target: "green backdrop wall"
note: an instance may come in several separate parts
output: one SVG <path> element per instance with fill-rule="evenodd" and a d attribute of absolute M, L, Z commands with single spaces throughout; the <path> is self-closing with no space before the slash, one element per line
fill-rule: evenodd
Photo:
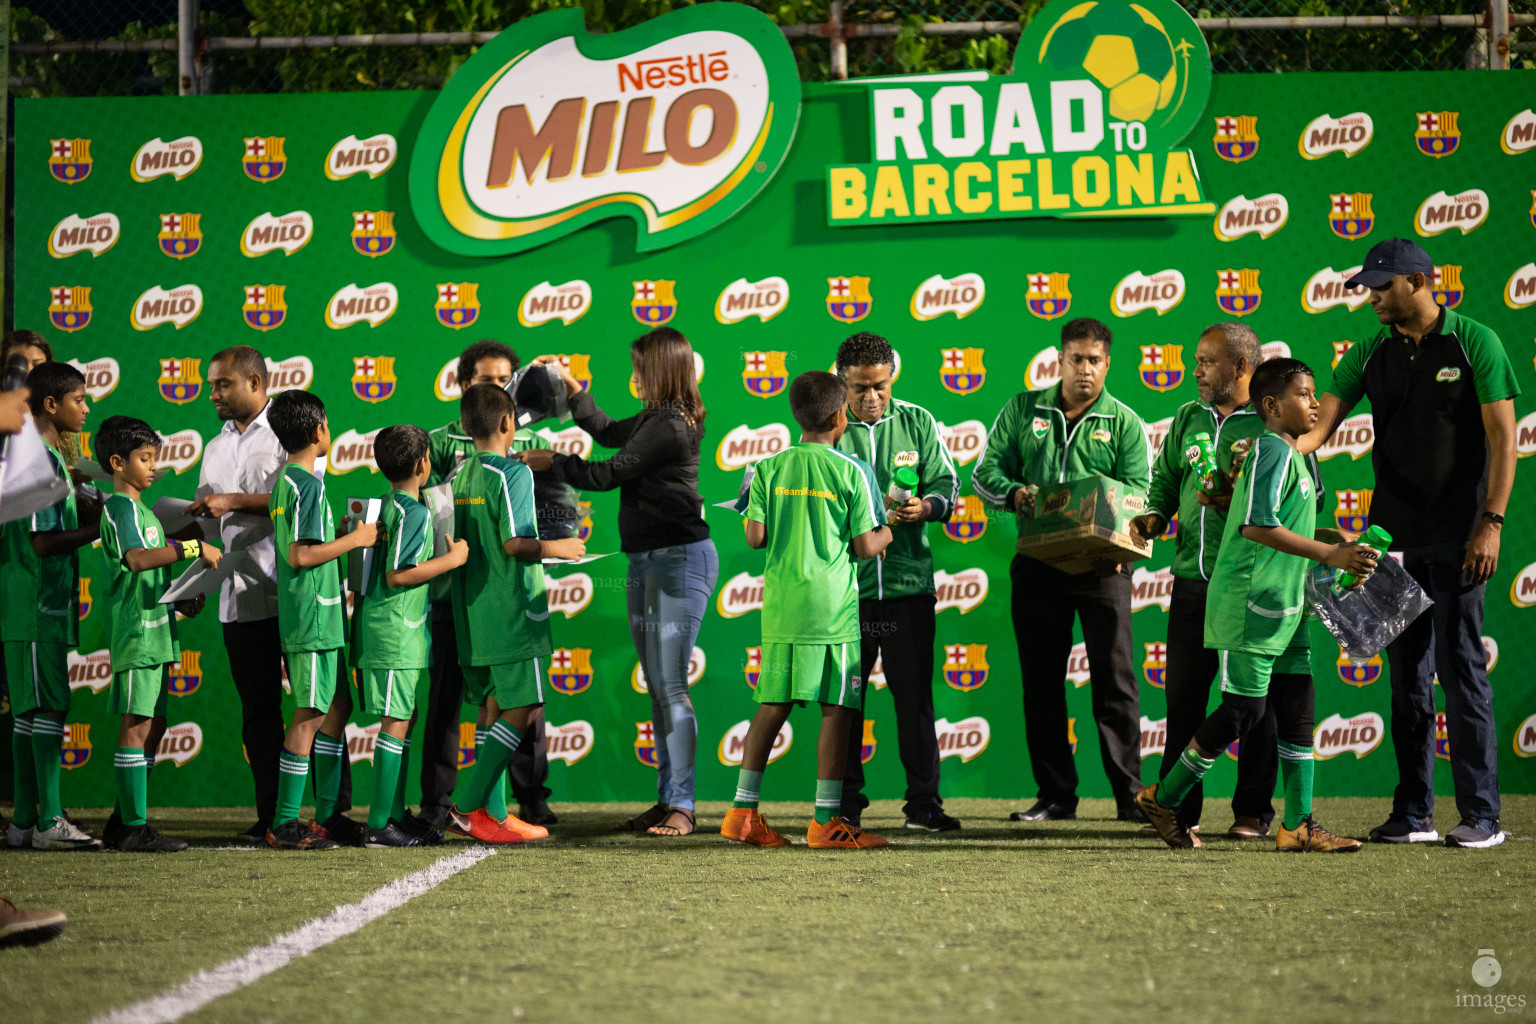
<path fill-rule="evenodd" d="M 791 422 L 784 394 L 762 399 L 743 385 L 749 353 L 782 353 L 786 375 L 830 365 L 838 340 L 857 328 L 886 335 L 902 357 L 896 395 L 926 405 L 950 432 L 966 496 L 980 433 L 1014 391 L 1048 381 L 1060 323 L 1031 313 L 1025 295 L 1031 275 L 1068 274 L 1069 313 L 1107 320 L 1117 334 L 1108 387 L 1155 427 L 1194 395 L 1192 347 L 1205 324 L 1232 316 L 1217 303 L 1220 273 L 1258 271 L 1235 277 L 1250 325 L 1326 375 L 1337 345 L 1377 328 L 1368 306 L 1328 305 L 1308 279 L 1358 265 L 1373 241 L 1413 233 L 1416 211 L 1429 196 L 1482 190 L 1483 219 L 1462 202 L 1462 226 L 1421 239 L 1438 263 L 1459 269 L 1460 310 L 1500 333 L 1521 381 L 1522 457 L 1536 452 L 1536 309 L 1516 285 L 1536 275 L 1536 154 L 1500 145 L 1501 132 L 1533 95 L 1528 73 L 1420 73 L 1409 91 L 1389 75 L 1218 76 L 1202 126 L 1187 139 L 1212 202 L 1281 195 L 1286 214 L 1114 221 L 1041 220 L 828 228 L 824 166 L 870 159 L 865 94 L 858 85 L 806 86 L 798 136 L 783 170 L 741 214 L 697 240 L 637 257 L 630 223 L 609 221 L 516 257 L 479 260 L 442 253 L 413 226 L 406 188 L 411 139 L 434 96 L 417 93 L 17 102 L 15 325 L 43 330 L 61 356 L 91 368 L 95 423 L 116 412 L 142 416 L 173 440 L 177 470 L 148 495 L 192 496 L 202 444 L 220 428 L 204 389 L 186 402 L 162 397 L 163 361 L 203 359 L 226 344 L 252 343 L 326 401 L 339 444 L 400 421 L 435 427 L 457 416 L 440 371 L 470 340 L 496 336 L 527 358 L 546 352 L 571 354 L 600 404 L 618 416 L 637 408 L 627 388 L 627 343 L 644 329 L 632 313 L 633 281 L 675 281 L 678 326 L 703 358 L 709 433 L 701 480 L 707 503 L 733 496 L 741 473 L 718 448 L 730 435 Z M 950 535 L 930 526 L 943 592 L 937 633 L 960 671 L 936 681 L 946 795 L 1016 797 L 1034 793 L 1023 745 L 1015 641 L 1009 623 L 1006 572 L 1015 533 L 1007 518 L 980 519 Z M 566 613 L 553 616 L 555 644 L 592 668 L 550 699 L 555 799 L 650 799 L 649 700 L 637 690 L 624 613 L 622 555 L 555 576 Z M 1521 605 L 1536 602 L 1536 476 L 1522 459 L 1487 614 L 1504 791 L 1536 792 L 1536 613 Z M 239 804 L 250 798 L 238 734 L 239 710 L 212 610 L 181 628 L 194 661 L 181 675 L 151 800 L 171 804 Z M 721 561 L 721 594 L 703 624 L 694 699 L 700 719 L 700 798 L 727 798 L 734 776 L 728 734 L 753 711 L 747 674 L 761 619 L 750 599 L 763 556 L 746 548 L 733 514 L 709 510 Z M 1320 627 L 1314 637 L 1321 794 L 1388 795 L 1395 780 L 1385 667 L 1344 670 Z M 70 805 L 110 804 L 115 720 L 106 713 L 106 617 L 84 602 L 66 785 Z M 1171 543 L 1137 569 L 1136 652 L 1148 658 L 1141 689 L 1147 778 L 1155 777 L 1164 707 L 1156 645 L 1164 639 Z M 1368 420 L 1359 419 L 1323 454 L 1325 483 L 1357 512 L 1371 487 Z M 872 795 L 895 798 L 902 789 L 889 696 L 874 690 L 868 702 Z M 327 327 L 326 303 L 342 287 L 390 283 L 399 295 L 392 315 L 376 326 Z M 776 317 L 721 324 L 713 310 L 724 287 L 781 276 L 789 297 Z M 982 278 L 985 298 L 968 316 L 914 317 L 913 291 L 931 276 Z M 591 301 L 579 319 L 524 326 L 518 304 L 534 285 L 586 281 Z M 334 143 L 389 133 L 401 150 L 385 173 L 330 179 L 324 169 Z M 793 738 L 768 783 L 769 798 L 809 797 L 815 718 L 793 716 Z M 129 313 L 147 288 L 200 287 L 202 310 L 190 323 L 136 330 Z M 1067 684 L 1085 796 L 1105 796 L 1081 657 Z M 1182 273 L 1183 297 L 1171 308 L 1117 316 L 1110 299 L 1125 276 Z M 254 217 L 309 213 L 312 234 L 295 253 L 242 254 L 242 232 Z M 129 166 L 146 141 L 199 138 L 202 161 L 191 174 L 136 181 Z M 1373 125 L 1364 149 L 1310 157 L 1299 143 L 1310 121 L 1365 112 Z M 120 224 L 110 249 L 55 257 L 48 246 L 63 218 L 107 213 Z M 327 483 L 332 502 L 385 489 L 362 447 L 335 454 Z M 829 315 L 828 277 L 868 277 L 873 308 L 854 328 Z M 1141 382 L 1142 347 L 1186 347 L 1181 383 L 1161 392 Z M 247 286 L 283 285 L 286 316 L 276 329 L 257 331 L 241 314 Z M 465 330 L 444 325 L 435 312 L 439 284 L 475 284 L 480 313 Z M 1420 150 L 1414 132 L 1423 111 L 1455 111 L 1460 144 L 1442 157 Z M 372 258 L 351 243 L 356 212 L 393 212 L 394 246 Z M 975 349 L 986 376 L 979 387 L 957 394 L 940 380 L 945 350 Z M 200 247 L 181 259 L 158 243 L 163 214 L 199 213 Z M 264 182 L 245 174 L 241 159 L 250 138 L 281 137 L 284 171 Z M 589 551 L 617 551 L 616 495 L 593 494 Z M 358 358 L 381 370 L 388 357 L 397 382 L 385 400 L 365 401 L 351 384 Z M 90 174 L 68 185 L 49 170 L 52 151 L 79 165 L 71 139 L 89 139 Z M 1254 143 L 1244 160 L 1222 159 L 1214 142 L 1221 118 L 1228 143 Z M 65 315 L 82 297 L 89 287 L 90 321 L 74 331 Z M 371 754 L 370 719 L 358 714 L 353 753 Z M 1210 792 L 1230 792 L 1234 764 L 1223 758 Z M 82 576 L 99 577 L 99 548 L 82 552 Z M 1439 788 L 1449 790 L 1449 763 L 1440 760 Z M 357 802 L 367 802 L 369 781 L 358 774 Z M 1329 225 L 1337 196 L 1340 232 Z"/>

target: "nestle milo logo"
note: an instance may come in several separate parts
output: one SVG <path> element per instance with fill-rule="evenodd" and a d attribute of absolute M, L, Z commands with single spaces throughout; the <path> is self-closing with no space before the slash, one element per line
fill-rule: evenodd
<path fill-rule="evenodd" d="M 1070 488 L 1054 491 L 1044 498 L 1040 505 L 1040 517 L 1064 514 L 1070 501 L 1072 492 Z"/>
<path fill-rule="evenodd" d="M 799 119 L 800 85 L 793 55 L 781 31 L 768 17 L 742 4 L 710 4 L 673 11 L 632 29 L 605 35 L 587 35 L 580 8 L 550 11 L 513 24 L 469 59 L 435 101 L 416 140 L 411 162 L 410 193 L 415 217 L 435 244 L 464 255 L 496 255 L 528 250 L 604 218 L 629 217 L 637 223 L 636 248 L 642 251 L 665 248 L 701 234 L 739 211 L 766 185 L 787 155 Z"/>

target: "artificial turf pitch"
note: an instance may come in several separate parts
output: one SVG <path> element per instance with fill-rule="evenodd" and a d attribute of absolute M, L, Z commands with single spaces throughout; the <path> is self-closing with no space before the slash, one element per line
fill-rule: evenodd
<path fill-rule="evenodd" d="M 1271 844 L 1216 839 L 1230 821 L 1223 801 L 1207 800 L 1204 849 L 1175 852 L 1114 818 L 1110 801 L 1083 801 L 1077 821 L 1017 824 L 1004 820 L 1016 803 L 950 800 L 965 829 L 940 835 L 903 831 L 896 802 L 876 803 L 864 824 L 894 840 L 882 851 L 812 851 L 803 845 L 809 802 L 764 805 L 764 814 L 797 845 L 765 851 L 725 842 L 715 833 L 726 804 L 702 804 L 699 834 L 680 841 L 613 833 L 612 824 L 643 809 L 641 805 L 554 805 L 562 820 L 549 840 L 500 851 L 353 933 L 184 1018 L 190 1021 L 729 1021 L 1159 1020 L 1452 1021 L 1495 1013 L 1458 1004 L 1459 994 L 1525 995 L 1502 1019 L 1536 1018 L 1536 846 L 1525 823 L 1536 818 L 1536 797 L 1505 797 L 1506 844 L 1486 851 L 1371 845 L 1354 855 L 1280 855 Z M 466 847 L 462 840 L 427 850 L 350 850 L 320 854 L 215 849 L 250 821 L 248 811 L 167 809 L 150 817 L 162 831 L 193 840 L 194 849 L 179 855 L 0 853 L 0 893 L 25 906 L 63 908 L 70 922 L 62 938 L 41 947 L 0 951 L 0 1020 L 80 1022 L 153 996 Z M 1317 819 L 1338 833 L 1362 836 L 1385 815 L 1383 799 L 1319 800 Z M 1504 977 L 1491 989 L 1474 984 L 1470 968 L 1483 949 L 1495 949 Z M 1436 822 L 1442 833 L 1457 822 L 1448 796 Z"/>

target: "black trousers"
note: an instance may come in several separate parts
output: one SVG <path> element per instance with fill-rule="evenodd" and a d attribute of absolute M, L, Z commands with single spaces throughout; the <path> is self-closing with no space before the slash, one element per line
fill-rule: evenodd
<path fill-rule="evenodd" d="M 1208 582 L 1175 577 L 1169 606 L 1165 679 L 1167 710 L 1166 743 L 1158 778 L 1164 778 L 1207 716 L 1212 686 L 1218 667 L 1218 652 L 1203 645 Z M 1236 789 L 1231 803 L 1234 817 L 1254 817 L 1267 825 L 1276 814 L 1272 801 L 1278 773 L 1274 704 L 1273 700 L 1240 741 Z M 1188 827 L 1200 823 L 1203 799 L 1202 784 L 1197 782 L 1179 808 L 1178 818 Z"/>
<path fill-rule="evenodd" d="M 859 607 L 861 639 L 861 674 L 866 683 L 862 691 L 865 702 L 869 694 L 868 678 L 877 657 L 883 653 L 884 676 L 894 704 L 899 756 L 906 775 L 905 812 L 908 817 L 921 817 L 943 805 L 939 793 L 940 759 L 934 724 L 933 680 L 936 621 L 934 595 L 916 595 L 884 600 L 860 600 Z M 842 793 L 842 814 L 857 817 L 870 802 L 863 792 L 865 781 L 861 753 L 863 737 L 862 715 L 850 725 L 847 760 Z"/>
<path fill-rule="evenodd" d="M 242 737 L 254 784 L 255 808 L 259 822 L 265 827 L 272 823 L 277 800 L 279 763 L 285 732 L 283 713 L 282 660 L 278 622 L 276 616 L 256 621 L 222 623 L 222 630 L 233 682 L 241 703 Z"/>
<path fill-rule="evenodd" d="M 1140 719 L 1139 694 L 1132 664 L 1131 579 L 1123 570 L 1105 578 L 1093 573 L 1067 574 L 1028 556 L 1016 555 L 1010 567 L 1012 620 L 1020 659 L 1026 739 L 1039 799 L 1068 807 L 1076 807 L 1078 777 L 1068 733 L 1066 678 L 1075 615 L 1082 625 L 1089 665 L 1093 715 L 1098 729 L 1101 760 L 1117 805 L 1123 810 L 1131 807 L 1140 788 Z"/>
<path fill-rule="evenodd" d="M 431 818 L 447 812 L 458 776 L 463 696 L 463 675 L 458 659 L 457 639 L 451 615 L 444 609 L 434 608 L 431 622 L 433 658 L 429 672 L 430 686 L 422 735 L 421 768 L 421 816 Z M 551 792 L 545 784 L 548 774 L 545 718 L 542 709 L 530 719 L 522 744 L 514 754 L 509 769 L 514 797 L 519 804 L 528 804 L 547 799 Z"/>

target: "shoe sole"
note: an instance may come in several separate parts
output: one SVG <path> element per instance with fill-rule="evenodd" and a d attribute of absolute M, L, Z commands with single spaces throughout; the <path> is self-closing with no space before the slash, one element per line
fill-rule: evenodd
<path fill-rule="evenodd" d="M 904 828 L 914 830 L 919 830 L 934 833 L 959 830 L 961 826 L 958 824 L 951 826 L 931 826 L 924 824 L 909 821 L 904 823 Z"/>
<path fill-rule="evenodd" d="M 1502 844 L 1508 836 L 1507 832 L 1501 831 L 1485 841 L 1465 842 L 1453 841 L 1449 836 L 1446 840 L 1445 845 L 1452 848 L 1475 849 L 1490 848 Z"/>
<path fill-rule="evenodd" d="M 1231 840 L 1248 841 L 1262 840 L 1270 838 L 1269 832 L 1262 833 L 1228 831 L 1224 837 Z"/>
<path fill-rule="evenodd" d="M 34 838 L 31 848 L 35 850 L 54 852 L 75 852 L 92 851 L 101 849 L 101 843 L 97 841 L 80 842 L 68 841 L 45 841 L 40 843 Z"/>
<path fill-rule="evenodd" d="M 7 948 L 17 946 L 30 946 L 42 944 L 60 935 L 65 930 L 67 922 L 61 913 L 59 920 L 25 926 L 0 935 L 0 948 Z"/>
<path fill-rule="evenodd" d="M 1368 836 L 1368 840 L 1373 843 L 1396 844 L 1405 844 L 1431 842 L 1438 842 L 1442 838 L 1437 830 L 1427 832 L 1414 832 L 1402 837 L 1390 836 L 1384 836 L 1373 832 Z"/>
<path fill-rule="evenodd" d="M 1013 812 L 1009 817 L 1010 821 L 1020 822 L 1055 821 L 1065 821 L 1076 820 L 1076 813 L 1058 816 L 1046 816 L 1042 817 L 1034 816 L 1027 816 L 1022 812 Z"/>

